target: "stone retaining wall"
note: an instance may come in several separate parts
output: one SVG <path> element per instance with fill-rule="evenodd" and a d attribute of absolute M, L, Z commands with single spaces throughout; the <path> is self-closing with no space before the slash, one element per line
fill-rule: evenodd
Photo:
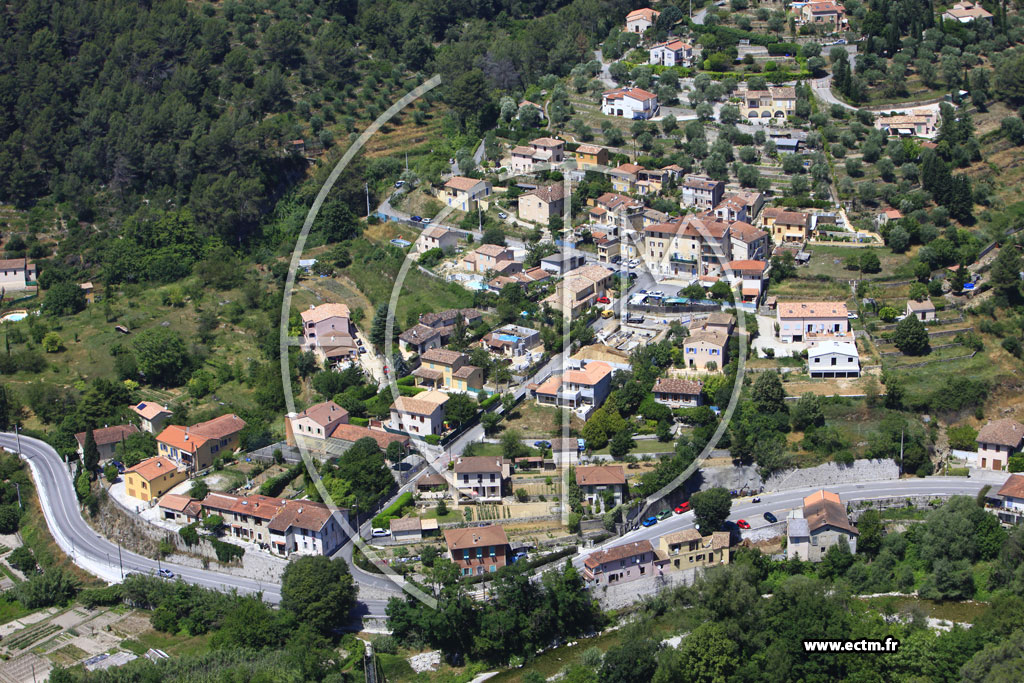
<path fill-rule="evenodd" d="M 632 605 L 647 597 L 651 597 L 664 590 L 686 585 L 692 585 L 696 577 L 697 569 L 670 571 L 630 581 L 607 586 L 595 587 L 591 589 L 592 596 L 597 599 L 602 609 L 621 609 Z"/>

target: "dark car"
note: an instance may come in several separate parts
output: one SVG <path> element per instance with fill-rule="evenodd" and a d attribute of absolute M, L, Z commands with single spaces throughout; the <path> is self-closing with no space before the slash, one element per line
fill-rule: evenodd
<path fill-rule="evenodd" d="M 749 523 L 745 520 L 741 519 L 736 521 L 736 525 L 741 529 L 750 529 L 751 527 Z"/>
<path fill-rule="evenodd" d="M 641 524 L 645 527 L 650 527 L 655 525 L 658 521 L 657 517 L 652 516 L 643 520 Z"/>
<path fill-rule="evenodd" d="M 111 463 L 117 468 L 118 472 L 123 474 L 126 468 L 122 462 L 116 460 L 112 460 Z"/>
<path fill-rule="evenodd" d="M 676 514 L 682 514 L 686 512 L 690 509 L 690 502 L 684 502 L 677 506 L 676 506 L 674 510 Z"/>
<path fill-rule="evenodd" d="M 423 218 L 417 215 L 413 215 L 415 216 L 411 216 L 410 220 L 414 222 L 422 222 Z"/>
<path fill-rule="evenodd" d="M 534 448 L 550 448 L 552 444 L 548 441 L 544 440 L 538 440 L 533 443 Z"/>
<path fill-rule="evenodd" d="M 763 514 L 763 518 L 770 523 L 775 523 L 778 521 L 775 515 L 770 512 L 766 512 Z"/>

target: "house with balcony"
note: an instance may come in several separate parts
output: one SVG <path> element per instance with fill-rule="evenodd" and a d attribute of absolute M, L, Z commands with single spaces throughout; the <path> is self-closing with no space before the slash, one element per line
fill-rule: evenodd
<path fill-rule="evenodd" d="M 588 308 L 596 304 L 598 299 L 606 294 L 613 272 L 601 265 L 587 265 L 575 269 L 566 274 L 562 281 L 556 284 L 555 292 L 541 301 L 573 320 Z"/>
<path fill-rule="evenodd" d="M 998 471 L 1005 470 L 1010 457 L 1020 453 L 1024 439 L 1024 425 L 1012 419 L 1006 418 L 988 422 L 978 433 L 976 438 L 977 446 L 977 465 L 982 469 L 988 469 Z"/>
<path fill-rule="evenodd" d="M 632 163 L 624 163 L 608 172 L 611 177 L 612 186 L 614 191 L 620 193 L 632 194 L 637 192 L 637 188 L 638 174 L 644 170 L 643 167 Z"/>
<path fill-rule="evenodd" d="M 778 336 L 781 342 L 808 342 L 814 340 L 833 338 L 845 338 L 850 332 L 848 312 L 845 302 L 779 302 L 776 309 L 777 324 L 779 329 Z"/>
<path fill-rule="evenodd" d="M 761 227 L 770 234 L 775 244 L 794 243 L 803 243 L 811 238 L 811 224 L 810 215 L 799 211 L 790 211 L 777 207 L 768 207 L 763 210 L 761 217 Z"/>
<path fill-rule="evenodd" d="M 477 211 L 478 203 L 491 195 L 492 188 L 490 182 L 461 176 L 454 176 L 445 183 L 441 196 L 446 205 L 464 212 Z"/>
<path fill-rule="evenodd" d="M 700 209 L 711 210 L 722 201 L 725 190 L 725 183 L 719 180 L 715 180 L 705 176 L 695 175 L 685 175 L 681 187 L 681 203 L 684 208 L 694 207 Z"/>
<path fill-rule="evenodd" d="M 716 531 L 703 537 L 697 529 L 686 529 L 681 531 L 667 534 L 659 538 L 657 555 L 659 560 L 664 560 L 671 570 L 703 569 L 711 566 L 729 564 L 731 559 L 730 532 Z"/>
<path fill-rule="evenodd" d="M 513 174 L 521 174 L 532 173 L 540 168 L 544 168 L 561 163 L 565 159 L 564 141 L 553 138 L 543 137 L 531 141 L 526 145 L 520 145 L 513 148 L 510 153 L 510 157 L 502 162 L 510 169 Z"/>
<path fill-rule="evenodd" d="M 347 541 L 348 537 L 344 530 L 344 524 L 348 523 L 348 510 L 344 509 L 333 511 L 322 503 L 306 500 L 290 500 L 256 494 L 246 496 L 212 491 L 201 503 L 203 516 L 218 515 L 223 521 L 226 535 L 237 540 L 254 543 L 280 556 L 301 555 L 331 555 Z"/>
<path fill-rule="evenodd" d="M 1011 473 L 997 493 L 1000 508 L 996 511 L 997 518 L 1005 524 L 1017 525 L 1024 521 L 1024 475 Z"/>
<path fill-rule="evenodd" d="M 581 496 L 592 512 L 612 509 L 624 501 L 626 489 L 626 481 L 624 468 L 620 465 L 596 465 L 592 466 L 575 466 L 575 480 L 580 489 Z"/>
<path fill-rule="evenodd" d="M 874 124 L 875 128 L 884 132 L 887 136 L 916 137 L 927 139 L 934 139 L 938 134 L 938 115 L 935 110 L 924 108 L 912 109 L 909 113 L 900 113 L 887 116 L 881 116 L 875 119 Z"/>
<path fill-rule="evenodd" d="M 740 281 L 741 297 L 743 302 L 751 303 L 759 301 L 761 296 L 767 289 L 767 262 L 762 260 L 743 259 L 730 261 L 727 265 L 727 269 L 735 279 Z"/>
<path fill-rule="evenodd" d="M 511 358 L 524 355 L 541 344 L 540 334 L 538 330 L 512 324 L 508 324 L 486 334 L 482 340 L 482 346 L 491 353 L 500 357 Z"/>
<path fill-rule="evenodd" d="M 787 542 L 786 553 L 787 559 L 798 559 L 811 562 L 820 562 L 829 549 L 845 538 L 852 553 L 856 553 L 857 538 L 860 534 L 850 521 L 846 511 L 846 506 L 842 504 L 838 494 L 822 490 L 803 498 L 803 508 L 791 511 L 787 519 Z"/>
<path fill-rule="evenodd" d="M 333 365 L 345 360 L 359 358 L 359 346 L 356 340 L 356 328 L 352 322 L 349 307 L 341 303 L 328 303 L 312 307 L 301 312 L 303 332 L 303 350 L 312 351 L 317 357 L 319 361 L 327 365 Z"/>
<path fill-rule="evenodd" d="M 808 370 L 810 378 L 855 378 L 860 376 L 859 354 L 856 345 L 853 341 L 823 340 L 809 343 L 808 348 Z"/>
<path fill-rule="evenodd" d="M 223 453 L 231 453 L 238 448 L 240 431 L 246 426 L 246 422 L 234 414 L 226 414 L 208 421 L 189 426 L 171 425 L 164 428 L 156 438 L 158 447 L 158 454 L 170 459 L 183 468 L 192 476 L 212 466 L 214 458 Z"/>
<path fill-rule="evenodd" d="M 558 182 L 552 184 L 541 186 L 520 195 L 518 199 L 518 215 L 521 220 L 533 222 L 546 226 L 552 217 L 561 217 L 565 211 L 564 183 Z"/>
<path fill-rule="evenodd" d="M 620 247 L 620 239 L 613 237 L 599 237 L 594 240 L 597 249 L 598 263 L 609 264 L 617 261 L 617 257 L 621 256 Z"/>
<path fill-rule="evenodd" d="M 832 31 L 841 30 L 846 23 L 844 6 L 830 0 L 813 0 L 803 4 L 799 9 L 799 23 L 820 26 Z"/>
<path fill-rule="evenodd" d="M 480 393 L 483 389 L 483 369 L 469 364 L 469 358 L 466 354 L 441 348 L 433 348 L 420 355 L 420 365 L 413 373 L 417 385 L 444 390 L 448 392 L 469 393 Z"/>
<path fill-rule="evenodd" d="M 457 504 L 466 502 L 487 503 L 501 503 L 503 496 L 504 483 L 510 476 L 510 467 L 499 458 L 482 456 L 458 458 L 452 468 Z"/>
<path fill-rule="evenodd" d="M 133 425 L 117 425 L 92 430 L 93 438 L 98 450 L 100 462 L 114 458 L 116 446 L 130 435 L 139 432 L 138 428 Z M 84 457 L 84 447 L 88 431 L 75 434 L 80 458 Z"/>
<path fill-rule="evenodd" d="M 672 378 L 657 378 L 652 391 L 655 402 L 673 408 L 695 407 L 702 404 L 703 383 L 701 381 Z"/>
<path fill-rule="evenodd" d="M 424 230 L 420 235 L 415 244 L 417 253 L 421 254 L 432 249 L 439 249 L 447 253 L 454 251 L 458 243 L 460 233 L 451 229 L 439 226 L 433 226 Z"/>
<path fill-rule="evenodd" d="M 589 200 L 592 206 L 589 211 L 588 218 L 591 223 L 606 231 L 608 237 L 620 237 L 625 230 L 643 228 L 645 207 L 642 202 L 617 193 L 605 193 L 593 200 Z"/>
<path fill-rule="evenodd" d="M 712 328 L 702 328 L 694 331 L 684 340 L 684 358 L 687 368 L 693 371 L 722 372 L 727 361 L 729 336 L 720 330 Z"/>
<path fill-rule="evenodd" d="M 566 370 L 562 375 L 554 375 L 533 389 L 538 405 L 550 405 L 577 410 L 584 414 L 584 418 L 602 405 L 610 392 L 612 369 L 607 363 L 600 361 L 570 361 L 577 367 Z"/>
<path fill-rule="evenodd" d="M 449 558 L 458 568 L 462 576 L 482 575 L 492 573 L 510 563 L 510 548 L 506 533 L 501 525 L 490 525 L 456 529 L 448 529 L 444 531 L 444 536 Z"/>
<path fill-rule="evenodd" d="M 605 586 L 632 581 L 648 576 L 654 575 L 656 554 L 649 540 L 642 541 L 623 544 L 604 550 L 595 551 L 585 558 L 583 569 L 583 577 L 588 586 Z"/>
<path fill-rule="evenodd" d="M 691 45 L 678 39 L 672 39 L 652 46 L 649 50 L 649 64 L 653 65 L 674 66 L 690 66 L 693 61 L 693 49 Z"/>
<path fill-rule="evenodd" d="M 770 87 L 766 90 L 741 90 L 737 94 L 741 100 L 740 105 L 740 115 L 750 123 L 768 123 L 773 121 L 777 124 L 782 124 L 790 116 L 795 114 L 796 104 L 796 90 L 792 85 L 782 87 Z"/>
<path fill-rule="evenodd" d="M 627 86 L 604 91 L 602 101 L 602 113 L 606 115 L 635 120 L 645 120 L 656 116 L 659 110 L 658 95 L 636 87 Z"/>
<path fill-rule="evenodd" d="M 445 410 L 444 406 L 448 399 L 448 394 L 437 390 L 431 390 L 417 394 L 412 397 L 400 396 L 393 402 L 390 408 L 390 429 L 406 433 L 412 436 L 425 437 L 429 435 L 441 435 L 444 431 Z"/>
<path fill-rule="evenodd" d="M 722 202 L 728 202 L 725 208 L 725 213 L 719 216 L 720 220 L 739 221 L 754 224 L 764 205 L 765 198 L 763 193 L 755 191 L 733 191 L 723 195 Z"/>

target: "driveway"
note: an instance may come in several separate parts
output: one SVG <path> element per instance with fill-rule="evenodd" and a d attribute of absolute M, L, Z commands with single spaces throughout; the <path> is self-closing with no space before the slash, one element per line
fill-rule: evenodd
<path fill-rule="evenodd" d="M 774 330 L 777 318 L 760 314 L 756 316 L 759 334 L 752 344 L 752 348 L 758 352 L 758 357 L 764 357 L 764 349 L 773 349 L 776 357 L 790 357 L 794 351 L 801 352 L 806 348 L 806 344 L 799 342 L 782 343 L 776 336 Z"/>

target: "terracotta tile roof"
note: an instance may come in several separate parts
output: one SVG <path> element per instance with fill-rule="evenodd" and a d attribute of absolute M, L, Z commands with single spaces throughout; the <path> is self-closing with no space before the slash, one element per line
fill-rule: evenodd
<path fill-rule="evenodd" d="M 741 272 L 755 272 L 762 275 L 767 266 L 766 262 L 758 260 L 735 260 L 728 263 L 728 269 Z"/>
<path fill-rule="evenodd" d="M 332 317 L 337 317 L 350 318 L 350 310 L 347 305 L 340 303 L 329 303 L 319 305 L 303 311 L 300 313 L 302 320 L 306 323 L 313 323 L 315 324 Z"/>
<path fill-rule="evenodd" d="M 603 550 L 595 552 L 588 556 L 585 562 L 586 566 L 592 569 L 599 567 L 603 563 L 611 562 L 621 560 L 646 553 L 653 553 L 653 548 L 649 540 L 644 540 L 637 542 L 629 543 L 613 547 L 607 550 Z"/>
<path fill-rule="evenodd" d="M 495 545 L 508 545 L 508 540 L 505 530 L 499 525 L 491 525 L 483 527 L 474 527 L 458 529 L 449 529 L 444 531 L 445 542 L 450 551 Z"/>
<path fill-rule="evenodd" d="M 670 378 L 658 378 L 652 390 L 654 394 L 662 393 L 692 395 L 698 395 L 702 392 L 703 384 L 701 381 Z"/>
<path fill-rule="evenodd" d="M 557 375 L 550 377 L 541 384 L 535 389 L 535 394 L 549 395 L 555 395 L 562 383 L 562 377 Z"/>
<path fill-rule="evenodd" d="M 442 405 L 449 399 L 446 393 L 434 390 L 431 390 L 417 394 L 413 397 L 399 396 L 392 405 L 391 409 L 399 412 L 420 415 L 428 416 L 433 414 L 437 407 Z"/>
<path fill-rule="evenodd" d="M 627 21 L 643 18 L 653 23 L 653 22 L 661 13 L 650 8 L 641 8 L 629 12 L 626 16 Z"/>
<path fill-rule="evenodd" d="M 459 458 L 455 463 L 452 470 L 457 473 L 502 473 L 502 463 L 500 458 L 480 456 L 481 457 L 467 457 Z"/>
<path fill-rule="evenodd" d="M 144 419 L 151 420 L 163 413 L 172 414 L 169 409 L 156 403 L 150 402 L 141 402 L 131 407 L 131 410 Z"/>
<path fill-rule="evenodd" d="M 324 428 L 324 435 L 329 436 L 332 430 L 331 428 L 337 424 L 346 422 L 349 416 L 348 411 L 338 405 L 330 400 L 309 407 L 305 410 L 297 414 L 296 418 L 308 418 L 312 420 L 317 424 Z"/>
<path fill-rule="evenodd" d="M 168 458 L 161 456 L 155 456 L 145 460 L 134 466 L 126 470 L 126 474 L 131 473 L 137 474 L 145 480 L 150 481 L 168 472 L 172 472 L 177 470 L 176 464 Z"/>
<path fill-rule="evenodd" d="M 695 542 L 699 542 L 702 538 L 698 530 L 691 528 L 668 534 L 661 537 L 661 541 L 668 545 Z"/>
<path fill-rule="evenodd" d="M 217 492 L 211 492 L 204 499 L 202 504 L 205 509 L 221 512 L 228 512 L 249 515 L 263 519 L 273 519 L 284 504 L 284 499 L 256 494 L 246 496 Z"/>
<path fill-rule="evenodd" d="M 612 275 L 612 271 L 600 265 L 592 264 L 579 267 L 567 273 L 565 278 L 574 277 L 583 277 L 593 282 L 600 282 Z"/>
<path fill-rule="evenodd" d="M 464 365 L 453 373 L 453 376 L 460 379 L 465 379 L 470 377 L 471 375 L 480 370 L 480 368 L 476 366 L 468 365 Z"/>
<path fill-rule="evenodd" d="M 713 550 L 717 550 L 729 548 L 731 543 L 731 536 L 730 532 L 720 531 L 716 531 L 711 534 L 711 545 Z"/>
<path fill-rule="evenodd" d="M 976 439 L 978 443 L 990 443 L 1015 448 L 1019 448 L 1024 437 L 1024 425 L 1012 419 L 1006 418 L 988 422 L 979 432 Z"/>
<path fill-rule="evenodd" d="M 748 223 L 737 221 L 730 224 L 730 234 L 740 240 L 748 244 L 762 238 L 766 237 L 768 233 L 761 230 Z"/>
<path fill-rule="evenodd" d="M 613 175 L 635 175 L 639 172 L 644 170 L 644 167 L 631 163 L 623 163 L 609 172 Z"/>
<path fill-rule="evenodd" d="M 599 146 L 587 144 L 580 144 L 576 150 L 576 154 L 597 155 L 603 148 Z"/>
<path fill-rule="evenodd" d="M 191 426 L 191 432 L 213 439 L 222 439 L 236 434 L 242 430 L 246 425 L 245 421 L 234 414 L 226 414 L 205 422 L 199 423 Z"/>
<path fill-rule="evenodd" d="M 423 366 L 420 366 L 411 373 L 413 376 L 434 381 L 441 379 L 444 375 L 443 371 L 430 369 Z"/>
<path fill-rule="evenodd" d="M 557 147 L 564 146 L 564 141 L 549 137 L 542 137 L 529 141 L 530 146 L 545 147 Z"/>
<path fill-rule="evenodd" d="M 600 465 L 598 466 L 579 466 L 575 468 L 575 473 L 576 483 L 581 486 L 588 485 L 592 486 L 607 485 L 625 485 L 626 481 L 623 467 L 616 465 Z"/>
<path fill-rule="evenodd" d="M 720 325 L 731 326 L 735 324 L 737 318 L 729 313 L 720 311 L 709 314 L 705 321 L 705 325 Z"/>
<path fill-rule="evenodd" d="M 504 254 L 507 252 L 507 247 L 490 244 L 485 244 L 474 250 L 476 253 L 495 258 Z"/>
<path fill-rule="evenodd" d="M 159 507 L 171 510 L 177 512 L 184 512 L 189 505 L 196 500 L 189 496 L 167 493 L 159 499 Z"/>
<path fill-rule="evenodd" d="M 809 528 L 812 532 L 825 526 L 831 526 L 848 531 L 854 534 L 858 534 L 857 530 L 850 522 L 845 508 L 842 504 L 837 494 L 822 490 L 804 498 L 803 513 Z"/>
<path fill-rule="evenodd" d="M 611 366 L 602 361 L 591 361 L 586 363 L 582 369 L 575 369 L 569 370 L 563 375 L 566 382 L 591 386 L 595 385 L 611 374 L 612 370 Z"/>
<path fill-rule="evenodd" d="M 400 340 L 413 344 L 421 344 L 430 340 L 440 335 L 441 331 L 439 328 L 434 328 L 420 323 L 403 332 L 399 337 Z"/>
<path fill-rule="evenodd" d="M 178 425 L 169 425 L 163 429 L 156 439 L 159 442 L 186 452 L 194 453 L 211 439 L 200 434 L 192 433 L 188 428 Z"/>
<path fill-rule="evenodd" d="M 848 318 L 848 311 L 845 303 L 841 302 L 779 302 L 778 307 L 778 318 L 806 318 L 810 317 L 817 318 Z"/>
<path fill-rule="evenodd" d="M 510 153 L 516 156 L 521 156 L 532 157 L 535 150 L 528 146 L 524 146 L 520 145 L 513 148 Z"/>
<path fill-rule="evenodd" d="M 1004 484 L 996 494 L 1002 497 L 1024 498 L 1024 475 L 1018 474 L 1011 474 Z"/>
<path fill-rule="evenodd" d="M 454 176 L 445 183 L 445 187 L 454 189 L 458 191 L 469 191 L 471 190 L 484 181 L 461 176 Z"/>
<path fill-rule="evenodd" d="M 422 354 L 421 359 L 430 362 L 434 362 L 449 365 L 453 365 L 461 359 L 466 359 L 465 354 L 455 351 L 439 348 L 435 348 L 427 351 Z"/>
<path fill-rule="evenodd" d="M 656 44 L 650 49 L 665 48 L 674 51 L 686 50 L 691 48 L 690 45 L 678 39 L 672 40 Z"/>
<path fill-rule="evenodd" d="M 346 424 L 342 424 L 335 427 L 331 435 L 332 438 L 353 443 L 362 438 L 370 438 L 374 439 L 382 450 L 386 450 L 390 443 L 397 442 L 405 448 L 409 442 L 409 437 L 405 435 L 392 433 L 356 425 Z"/>
<path fill-rule="evenodd" d="M 439 473 L 432 473 L 422 477 L 416 482 L 418 486 L 440 486 L 447 485 L 448 483 L 444 476 Z"/>
<path fill-rule="evenodd" d="M 701 343 L 705 343 L 719 347 L 725 347 L 728 342 L 728 337 L 723 331 L 712 328 L 702 328 L 692 332 L 690 336 L 685 339 L 684 348 Z"/>
<path fill-rule="evenodd" d="M 291 527 L 312 531 L 320 531 L 332 516 L 332 511 L 324 504 L 306 500 L 285 500 L 283 505 L 270 521 L 268 528 L 273 531 L 280 531 L 285 532 Z"/>
<path fill-rule="evenodd" d="M 563 183 L 556 183 L 538 187 L 535 189 L 525 193 L 521 196 L 535 196 L 542 201 L 546 203 L 555 202 L 564 198 L 564 187 Z"/>
<path fill-rule="evenodd" d="M 29 263 L 26 258 L 16 258 L 14 259 L 0 259 L 0 269 L 11 270 L 26 269 Z"/>
<path fill-rule="evenodd" d="M 646 101 L 656 99 L 656 95 L 640 88 L 630 87 L 624 87 L 605 91 L 603 94 L 606 99 L 621 99 L 627 96 L 638 101 Z"/>
<path fill-rule="evenodd" d="M 712 190 L 720 185 L 725 185 L 722 181 L 716 180 L 703 176 L 688 175 L 684 176 L 683 187 L 687 187 L 695 189 Z"/>
<path fill-rule="evenodd" d="M 770 218 L 774 218 L 777 224 L 804 227 L 808 224 L 809 214 L 795 211 L 790 211 L 777 207 L 769 207 L 762 212 L 765 219 Z"/>
<path fill-rule="evenodd" d="M 139 432 L 138 428 L 133 425 L 116 425 L 109 427 L 101 428 L 93 430 L 94 439 L 98 447 L 118 443 L 128 436 Z M 79 444 L 84 447 L 87 432 L 76 433 L 75 437 Z"/>
<path fill-rule="evenodd" d="M 454 233 L 455 231 L 439 226 L 435 226 L 423 231 L 422 235 L 434 239 L 439 239 L 450 233 Z"/>

